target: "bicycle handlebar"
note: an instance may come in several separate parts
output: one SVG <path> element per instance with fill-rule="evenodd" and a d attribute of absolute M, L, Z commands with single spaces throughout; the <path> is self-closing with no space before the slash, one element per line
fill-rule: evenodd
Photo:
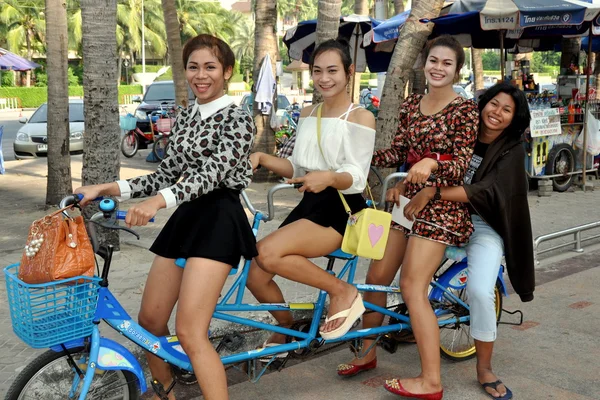
<path fill-rule="evenodd" d="M 303 183 L 297 183 L 293 184 L 279 184 L 272 187 L 269 191 L 267 195 L 267 214 L 263 214 L 261 219 L 266 222 L 273 220 L 275 216 L 274 205 L 273 199 L 276 192 L 285 189 L 297 189 L 302 187 Z M 241 197 L 249 211 L 254 215 L 256 215 L 258 211 L 254 206 L 248 196 L 244 189 L 241 192 Z"/>

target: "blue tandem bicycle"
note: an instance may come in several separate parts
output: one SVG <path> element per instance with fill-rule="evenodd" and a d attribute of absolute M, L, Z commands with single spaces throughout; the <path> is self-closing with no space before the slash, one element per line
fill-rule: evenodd
<path fill-rule="evenodd" d="M 126 347 L 100 334 L 99 325 L 102 320 L 129 341 L 161 358 L 173 367 L 176 380 L 189 384 L 194 379 L 192 366 L 175 335 L 158 337 L 147 331 L 131 318 L 109 289 L 109 275 L 113 251 L 111 246 L 100 248 L 95 252 L 105 261 L 100 276 L 78 277 L 45 284 L 27 284 L 17 279 L 19 264 L 13 264 L 4 269 L 12 324 L 15 334 L 32 348 L 49 348 L 23 369 L 11 386 L 6 396 L 7 400 L 35 398 L 48 400 L 61 399 L 136 399 L 147 390 L 146 378 L 138 360 Z M 287 344 L 235 352 L 221 357 L 224 366 L 243 365 L 252 380 L 257 381 L 270 368 L 283 368 L 287 359 L 308 357 L 331 344 L 350 343 L 354 353 L 361 352 L 361 338 L 375 338 L 384 349 L 394 353 L 398 344 L 393 335 L 412 329 L 405 305 L 401 303 L 384 308 L 365 302 L 366 312 L 379 312 L 388 317 L 384 326 L 367 329 L 354 329 L 338 339 L 326 341 L 319 336 L 318 328 L 325 315 L 327 292 L 320 291 L 314 303 L 248 304 L 243 299 L 251 260 L 244 260 L 234 282 L 218 303 L 213 318 L 241 325 L 252 329 L 281 333 L 287 336 Z M 458 251 L 458 257 L 443 262 L 430 284 L 429 298 L 440 327 L 442 356 L 454 361 L 465 360 L 475 356 L 475 346 L 469 334 L 469 307 L 466 301 L 467 266 L 465 254 Z M 346 262 L 337 276 L 356 286 L 360 292 L 379 292 L 400 294 L 399 286 L 354 284 L 358 258 L 338 250 L 328 256 L 327 271 L 333 275 L 335 260 Z M 288 328 L 241 317 L 239 313 L 277 310 L 312 310 L 312 316 Z M 261 224 L 274 218 L 274 194 L 280 190 L 295 187 L 288 184 L 280 184 L 271 188 L 267 196 L 268 214 L 255 209 L 244 191 L 241 196 L 254 216 L 252 227 L 256 235 Z M 117 229 L 132 231 L 115 223 L 117 219 L 124 219 L 125 213 L 117 210 L 113 199 L 103 199 L 99 211 L 89 220 Z M 501 267 L 495 291 L 497 317 L 499 321 L 502 310 L 502 295 L 507 295 Z M 231 336 L 224 336 L 216 345 L 218 351 L 226 346 L 232 351 Z M 405 177 L 406 173 L 394 173 L 387 177 L 383 185 L 384 192 L 391 180 Z M 77 203 L 77 196 L 68 196 L 61 204 Z M 276 355 L 288 353 L 283 361 Z"/>

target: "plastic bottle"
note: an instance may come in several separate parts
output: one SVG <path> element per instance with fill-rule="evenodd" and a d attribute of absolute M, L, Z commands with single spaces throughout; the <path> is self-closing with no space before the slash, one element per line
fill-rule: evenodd
<path fill-rule="evenodd" d="M 575 107 L 573 99 L 571 97 L 571 99 L 568 106 L 568 123 L 571 124 L 575 122 Z"/>

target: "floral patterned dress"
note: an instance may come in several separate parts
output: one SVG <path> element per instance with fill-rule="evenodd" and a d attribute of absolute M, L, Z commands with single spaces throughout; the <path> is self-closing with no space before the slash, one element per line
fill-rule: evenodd
<path fill-rule="evenodd" d="M 438 162 L 438 167 L 435 173 L 436 181 L 423 184 L 407 184 L 405 197 L 412 198 L 423 188 L 429 186 L 461 186 L 472 156 L 478 128 L 479 114 L 476 104 L 472 101 L 457 97 L 438 113 L 431 115 L 423 115 L 420 110 L 421 95 L 410 95 L 401 106 L 399 117 L 399 126 L 391 148 L 376 151 L 373 158 L 372 165 L 383 168 L 398 167 L 406 162 L 408 153 L 412 149 L 420 157 L 428 153 L 438 153 L 442 155 L 451 155 L 452 159 Z M 473 229 L 466 203 L 431 200 L 416 217 L 411 231 L 393 223 L 393 228 L 402 229 L 408 234 L 421 237 L 453 246 L 466 244 Z"/>

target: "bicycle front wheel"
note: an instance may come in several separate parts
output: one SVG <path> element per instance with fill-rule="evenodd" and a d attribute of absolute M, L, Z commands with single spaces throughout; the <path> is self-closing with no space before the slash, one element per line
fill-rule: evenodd
<path fill-rule="evenodd" d="M 162 160 L 166 157 L 167 148 L 169 144 L 169 137 L 163 135 L 154 140 L 153 147 L 152 151 L 157 159 Z"/>
<path fill-rule="evenodd" d="M 139 145 L 139 141 L 135 132 L 136 131 L 128 131 L 123 137 L 121 143 L 121 150 L 123 155 L 128 158 L 133 157 L 137 153 Z"/>
<path fill-rule="evenodd" d="M 5 399 L 10 400 L 42 399 L 47 400 L 62 400 L 70 398 L 78 399 L 83 383 L 83 379 L 78 385 L 73 396 L 69 397 L 76 374 L 75 369 L 69 365 L 69 359 L 66 352 L 56 352 L 49 350 L 38 357 L 25 368 L 17 377 L 11 386 Z M 94 378 L 86 399 L 120 400 L 133 400 L 140 398 L 135 375 L 128 371 L 116 370 L 96 370 Z M 69 351 L 76 365 L 85 372 L 89 356 L 89 352 L 80 347 Z"/>

